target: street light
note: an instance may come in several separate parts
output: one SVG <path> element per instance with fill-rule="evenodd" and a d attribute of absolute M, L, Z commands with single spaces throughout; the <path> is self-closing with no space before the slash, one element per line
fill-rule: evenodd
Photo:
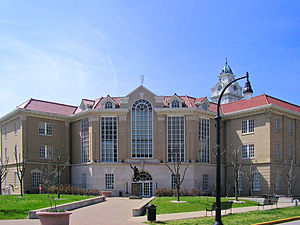
<path fill-rule="evenodd" d="M 221 119 L 220 113 L 221 99 L 227 88 L 233 83 L 239 80 L 246 78 L 247 80 L 245 86 L 243 90 L 243 94 L 247 97 L 251 97 L 251 96 L 253 92 L 249 79 L 249 75 L 246 71 L 246 75 L 242 77 L 236 79 L 227 84 L 223 90 L 222 91 L 219 97 L 217 107 L 216 128 L 216 209 L 215 220 L 214 225 L 223 225 L 221 218 L 221 214 L 220 199 L 221 198 L 220 193 L 220 143 L 220 122 L 222 118 Z"/>

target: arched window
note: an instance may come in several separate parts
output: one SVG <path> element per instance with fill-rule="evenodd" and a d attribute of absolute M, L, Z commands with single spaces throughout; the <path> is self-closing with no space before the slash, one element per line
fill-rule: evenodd
<path fill-rule="evenodd" d="M 179 108 L 180 106 L 180 104 L 178 100 L 173 100 L 171 104 L 171 108 Z"/>
<path fill-rule="evenodd" d="M 113 108 L 112 102 L 111 101 L 107 101 L 104 106 L 105 109 L 109 109 Z"/>
<path fill-rule="evenodd" d="M 144 99 L 140 99 L 133 103 L 132 108 L 132 121 L 131 119 L 132 125 L 132 158 L 152 158 L 153 155 L 152 150 L 152 106 L 150 102 Z"/>

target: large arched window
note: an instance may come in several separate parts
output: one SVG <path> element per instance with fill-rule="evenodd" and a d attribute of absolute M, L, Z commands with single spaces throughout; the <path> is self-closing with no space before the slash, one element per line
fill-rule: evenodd
<path fill-rule="evenodd" d="M 153 154 L 152 147 L 152 106 L 150 102 L 144 99 L 140 99 L 133 103 L 132 108 L 132 133 L 131 131 L 132 137 L 132 158 L 152 158 Z"/>

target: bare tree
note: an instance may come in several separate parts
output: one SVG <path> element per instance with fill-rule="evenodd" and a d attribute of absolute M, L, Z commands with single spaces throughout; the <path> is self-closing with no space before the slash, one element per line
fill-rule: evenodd
<path fill-rule="evenodd" d="M 292 192 L 292 188 L 294 181 L 296 177 L 295 172 L 295 164 L 294 160 L 292 160 L 288 163 L 285 163 L 284 168 L 285 166 L 284 172 L 285 170 L 285 176 L 284 176 L 286 180 L 287 184 L 288 192 L 288 197 L 291 197 Z"/>
<path fill-rule="evenodd" d="M 247 179 L 249 184 L 249 188 L 250 196 L 253 196 L 253 187 L 254 179 L 254 175 L 256 171 L 256 169 L 255 169 L 253 164 L 251 160 L 251 162 L 249 166 L 249 170 L 247 171 L 246 172 Z"/>
<path fill-rule="evenodd" d="M 2 181 L 3 183 L 8 173 L 8 159 L 7 159 L 3 162 L 1 158 L 0 167 L 0 175 L 1 179 L 0 184 L 0 195 L 2 195 Z"/>
<path fill-rule="evenodd" d="M 271 190 L 273 193 L 273 195 L 276 195 L 276 190 L 277 192 L 279 188 L 280 178 L 280 171 L 278 170 L 274 171 L 276 170 L 272 170 L 271 177 L 271 186 L 272 190 Z"/>
<path fill-rule="evenodd" d="M 59 143 L 59 147 L 56 150 L 56 154 L 54 160 L 54 164 L 55 166 L 54 171 L 55 171 L 54 173 L 57 179 L 57 182 L 55 182 L 57 187 L 57 198 L 60 198 L 60 180 L 62 173 L 63 172 L 65 168 L 69 166 L 69 161 L 70 157 L 68 157 L 66 161 L 63 164 L 63 165 L 60 164 L 61 160 L 61 155 L 63 150 L 62 145 L 61 147 Z"/>
<path fill-rule="evenodd" d="M 48 165 L 43 165 L 42 168 L 42 177 L 41 179 L 43 187 L 45 188 L 47 193 L 48 193 L 48 188 L 54 185 L 54 176 L 53 178 L 55 171 L 55 166 L 51 164 L 46 164 Z"/>
<path fill-rule="evenodd" d="M 231 164 L 233 171 L 234 186 L 234 190 L 235 200 L 238 201 L 239 191 L 239 184 L 241 169 L 241 148 L 242 147 L 238 146 L 229 145 L 227 153 L 228 153 L 228 159 L 230 164 Z"/>
<path fill-rule="evenodd" d="M 183 175 L 181 179 L 180 178 L 180 171 L 182 167 L 182 163 L 180 157 L 178 156 L 180 155 L 173 152 L 172 153 L 172 162 L 168 163 L 165 163 L 165 165 L 171 172 L 175 179 L 176 190 L 177 194 L 177 201 L 180 201 L 180 190 L 181 184 L 183 183 L 185 176 L 187 168 L 188 170 L 189 164 L 185 167 L 183 171 Z"/>
<path fill-rule="evenodd" d="M 19 153 L 18 152 L 17 148 L 15 148 L 15 150 L 14 154 L 16 163 L 17 175 L 18 179 L 20 183 L 20 192 L 22 197 L 24 195 L 23 190 L 23 180 L 25 173 L 27 162 L 28 152 L 26 147 L 25 151 L 23 148 L 23 154 Z"/>

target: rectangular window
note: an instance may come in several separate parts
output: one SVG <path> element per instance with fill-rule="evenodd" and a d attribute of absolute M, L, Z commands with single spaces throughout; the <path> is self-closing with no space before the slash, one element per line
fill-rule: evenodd
<path fill-rule="evenodd" d="M 203 191 L 208 191 L 209 189 L 209 176 L 207 174 L 203 174 Z"/>
<path fill-rule="evenodd" d="M 114 189 L 114 174 L 105 174 L 105 187 L 107 190 L 111 190 Z"/>
<path fill-rule="evenodd" d="M 40 158 L 48 159 L 52 159 L 53 157 L 53 150 L 52 146 L 42 145 L 40 147 Z"/>
<path fill-rule="evenodd" d="M 293 158 L 293 149 L 290 145 L 289 150 L 289 160 L 292 160 Z"/>
<path fill-rule="evenodd" d="M 7 137 L 7 128 L 8 127 L 4 126 L 4 130 L 5 140 Z"/>
<path fill-rule="evenodd" d="M 14 134 L 17 135 L 17 122 L 14 122 Z"/>
<path fill-rule="evenodd" d="M 81 176 L 81 187 L 84 189 L 86 189 L 86 175 L 84 172 Z"/>
<path fill-rule="evenodd" d="M 8 151 L 6 147 L 5 150 L 5 160 L 8 160 Z"/>
<path fill-rule="evenodd" d="M 185 133 L 184 135 L 185 128 L 184 117 L 182 116 L 178 116 L 176 117 L 168 117 L 168 141 L 167 145 L 168 151 L 168 162 L 184 162 L 185 156 Z"/>
<path fill-rule="evenodd" d="M 252 120 L 248 120 L 242 121 L 241 127 L 242 133 L 242 134 L 251 133 L 255 132 L 254 131 L 254 119 L 250 119 Z"/>
<path fill-rule="evenodd" d="M 275 122 L 275 132 L 278 133 L 279 131 L 279 119 L 280 118 L 276 117 Z"/>
<path fill-rule="evenodd" d="M 204 163 L 209 163 L 210 153 L 210 120 L 208 119 L 204 119 L 200 118 L 199 121 L 199 133 L 198 137 L 199 141 L 199 162 Z"/>
<path fill-rule="evenodd" d="M 242 159 L 245 159 L 254 158 L 255 156 L 254 144 L 250 144 L 248 145 L 242 145 Z"/>
<path fill-rule="evenodd" d="M 46 135 L 51 136 L 53 133 L 53 125 L 50 123 L 40 122 L 39 125 L 39 135 Z"/>
<path fill-rule="evenodd" d="M 14 172 L 14 188 L 18 188 L 18 177 L 17 172 Z"/>
<path fill-rule="evenodd" d="M 88 119 L 85 119 L 81 121 L 81 162 L 84 163 L 88 162 L 89 158 L 89 123 Z"/>
<path fill-rule="evenodd" d="M 258 171 L 254 173 L 253 180 L 253 190 L 256 191 L 260 191 L 261 176 L 259 172 Z"/>
<path fill-rule="evenodd" d="M 7 175 L 6 173 L 5 180 L 5 187 L 8 187 Z"/>
<path fill-rule="evenodd" d="M 32 182 L 33 188 L 38 188 L 41 183 L 41 173 L 39 172 L 32 172 Z"/>
<path fill-rule="evenodd" d="M 238 191 L 242 191 L 242 174 L 240 171 L 238 179 Z"/>
<path fill-rule="evenodd" d="M 280 173 L 281 172 L 277 171 L 275 177 L 275 190 L 278 190 L 276 191 L 280 190 Z"/>
<path fill-rule="evenodd" d="M 292 136 L 293 132 L 292 120 L 291 122 L 291 119 L 288 123 L 288 132 L 289 136 Z"/>
<path fill-rule="evenodd" d="M 174 174 L 172 174 L 171 179 L 171 187 L 172 189 L 176 189 L 176 177 L 175 179 L 176 175 Z M 180 174 L 178 174 L 177 179 L 177 184 L 180 184 Z"/>
<path fill-rule="evenodd" d="M 280 145 L 279 144 L 275 144 L 275 157 L 277 160 L 280 156 Z"/>
<path fill-rule="evenodd" d="M 118 154 L 118 146 L 117 139 L 118 141 L 117 131 L 117 117 L 102 117 L 101 120 L 101 161 L 104 162 L 117 162 Z"/>

